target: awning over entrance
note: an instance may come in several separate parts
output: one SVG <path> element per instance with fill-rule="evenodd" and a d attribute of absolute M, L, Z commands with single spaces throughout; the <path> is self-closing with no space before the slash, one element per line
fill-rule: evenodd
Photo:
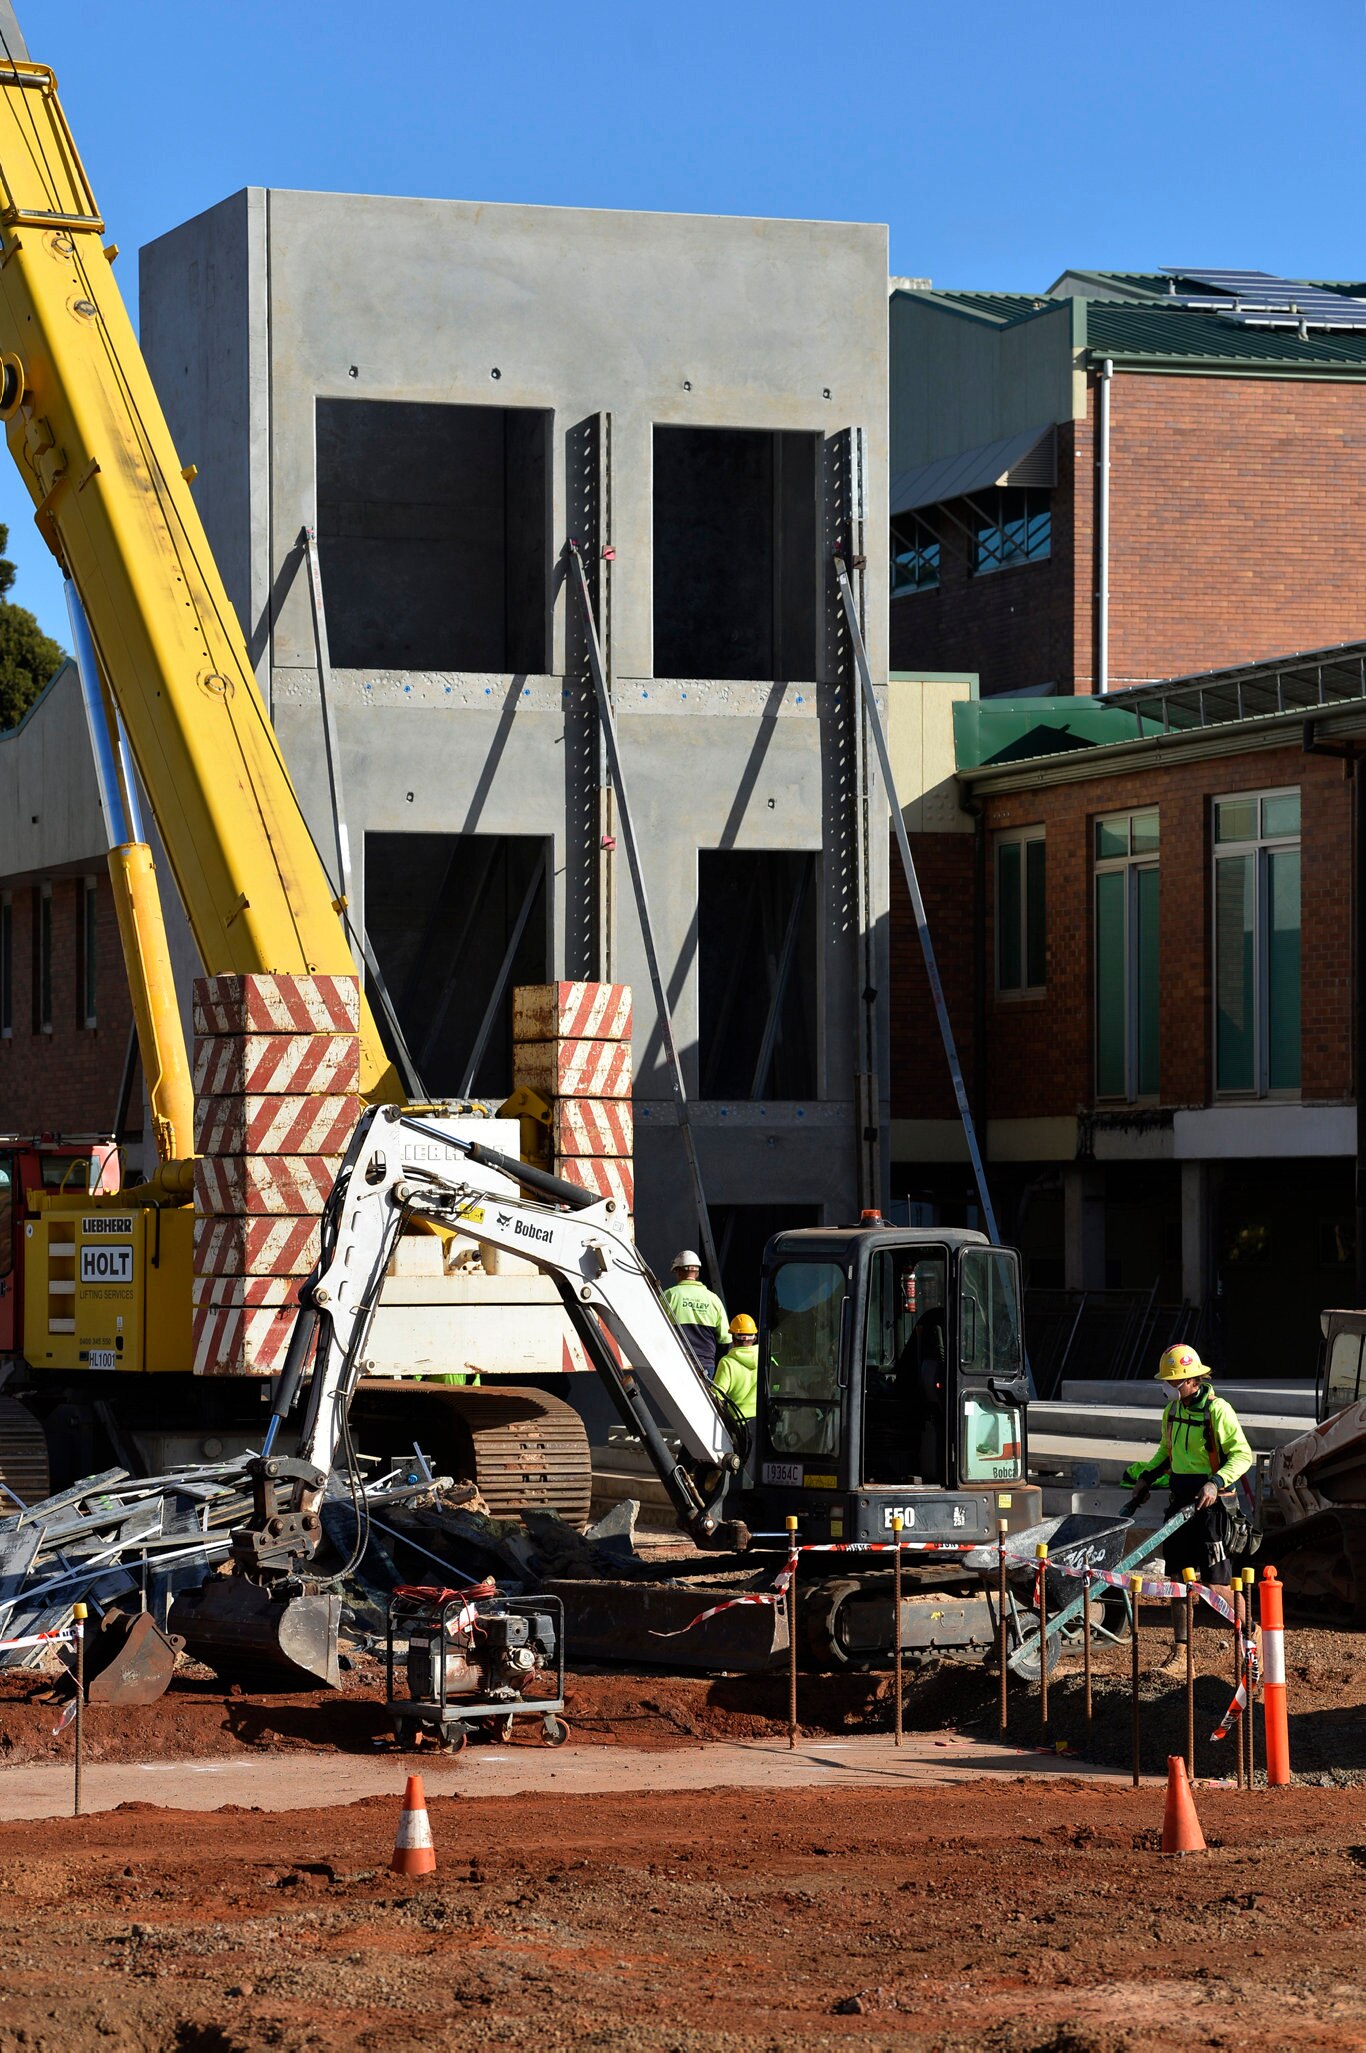
<path fill-rule="evenodd" d="M 892 480 L 890 503 L 891 517 L 998 485 L 1049 487 L 1056 483 L 1056 430 L 1051 423 L 903 471 Z"/>

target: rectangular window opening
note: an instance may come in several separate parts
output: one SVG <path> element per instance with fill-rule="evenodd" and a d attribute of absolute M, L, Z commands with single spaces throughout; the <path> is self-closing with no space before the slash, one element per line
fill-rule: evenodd
<path fill-rule="evenodd" d="M 653 447 L 653 673 L 656 677 L 767 681 L 815 679 L 818 597 L 823 589 L 818 569 L 818 436 L 801 432 L 655 426 Z"/>
<path fill-rule="evenodd" d="M 11 893 L 7 892 L 0 896 L 0 1037 L 9 1038 L 13 1033 L 13 901 Z"/>
<path fill-rule="evenodd" d="M 347 399 L 316 402 L 316 492 L 318 544 L 331 659 L 338 667 L 544 674 L 550 667 L 550 413 L 535 409 Z"/>
<path fill-rule="evenodd" d="M 1300 793 L 1293 790 L 1244 794 L 1215 801 L 1213 873 L 1215 1089 L 1221 1094 L 1254 1096 L 1298 1092 L 1301 1081 L 1301 898 Z"/>
<path fill-rule="evenodd" d="M 1095 821 L 1094 830 L 1095 1077 L 1097 1098 L 1127 1101 L 1160 1096 L 1160 935 L 1159 815 L 1156 808 Z"/>
<path fill-rule="evenodd" d="M 1047 487 L 1003 487 L 993 487 L 975 494 L 967 502 L 971 525 L 970 569 L 974 576 L 1050 557 L 1051 553 L 1051 493 Z"/>
<path fill-rule="evenodd" d="M 816 852 L 701 850 L 698 857 L 699 1093 L 703 1099 L 809 1099 L 817 1097 L 818 897 Z"/>
<path fill-rule="evenodd" d="M 93 1031 L 97 1026 L 98 908 L 98 880 L 91 875 L 80 879 L 78 889 L 79 924 L 77 958 L 77 1019 L 82 1028 Z"/>
<path fill-rule="evenodd" d="M 539 837 L 372 833 L 365 836 L 365 915 L 370 942 L 424 1087 L 436 1096 L 472 1096 L 499 1101 L 513 1089 L 512 992 L 516 985 L 548 982 L 551 962 L 548 883 L 552 843 Z"/>
<path fill-rule="evenodd" d="M 52 1033 L 52 887 L 49 882 L 33 888 L 33 1029 L 35 1033 Z"/>
<path fill-rule="evenodd" d="M 912 512 L 894 518 L 891 523 L 891 596 L 895 598 L 914 591 L 936 588 L 940 581 L 941 546 L 939 538 L 925 522 Z"/>
<path fill-rule="evenodd" d="M 1034 827 L 998 840 L 996 882 L 997 991 L 1004 995 L 1041 992 L 1046 986 L 1046 856 L 1043 829 Z"/>

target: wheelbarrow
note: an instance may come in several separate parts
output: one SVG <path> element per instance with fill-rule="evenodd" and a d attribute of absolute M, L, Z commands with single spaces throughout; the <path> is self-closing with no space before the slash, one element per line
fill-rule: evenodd
<path fill-rule="evenodd" d="M 1067 1647 L 1078 1644 L 1084 1629 L 1084 1582 L 1079 1572 L 1089 1568 L 1127 1576 L 1161 1549 L 1172 1532 L 1190 1516 L 1193 1507 L 1185 1507 L 1156 1529 L 1134 1540 L 1131 1502 L 1122 1515 L 1071 1513 L 1046 1520 L 1007 1537 L 1007 1632 L 1009 1668 L 1028 1680 L 1038 1680 L 1044 1658 L 1051 1673 Z M 1092 1639 L 1114 1643 L 1126 1637 L 1132 1626 L 1129 1590 L 1098 1580 L 1092 1584 Z M 963 1556 L 963 1565 L 982 1574 L 995 1604 L 998 1547 L 987 1543 Z M 1046 1645 L 1040 1649 L 1039 1566 L 1035 1551 L 1040 1544 L 1049 1548 L 1043 1583 L 1047 1613 Z"/>

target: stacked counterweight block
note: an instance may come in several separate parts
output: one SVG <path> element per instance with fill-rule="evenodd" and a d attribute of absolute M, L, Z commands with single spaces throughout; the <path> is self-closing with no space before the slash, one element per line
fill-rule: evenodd
<path fill-rule="evenodd" d="M 292 1327 L 299 1285 L 318 1259 L 320 1215 L 359 1118 L 359 985 L 355 977 L 240 974 L 196 980 L 193 996 L 196 1166 L 193 1309 L 194 1369 L 199 1374 L 269 1375 L 279 1371 Z"/>
<path fill-rule="evenodd" d="M 515 1081 L 540 1093 L 552 1106 L 551 1141 L 553 1166 L 560 1177 L 616 1201 L 624 1215 L 634 1213 L 632 1073 L 632 993 L 628 985 L 579 982 L 517 987 L 512 1001 Z"/>

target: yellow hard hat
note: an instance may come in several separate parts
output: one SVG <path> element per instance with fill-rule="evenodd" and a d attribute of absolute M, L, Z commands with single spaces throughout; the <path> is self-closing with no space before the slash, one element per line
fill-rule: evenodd
<path fill-rule="evenodd" d="M 1161 1357 L 1155 1380 L 1171 1383 L 1209 1376 L 1212 1372 L 1201 1360 L 1195 1349 L 1183 1343 L 1167 1348 Z"/>
<path fill-rule="evenodd" d="M 757 1335 L 757 1327 L 755 1321 L 749 1315 L 741 1313 L 732 1318 L 729 1329 L 732 1337 L 744 1337 L 749 1338 Z"/>

